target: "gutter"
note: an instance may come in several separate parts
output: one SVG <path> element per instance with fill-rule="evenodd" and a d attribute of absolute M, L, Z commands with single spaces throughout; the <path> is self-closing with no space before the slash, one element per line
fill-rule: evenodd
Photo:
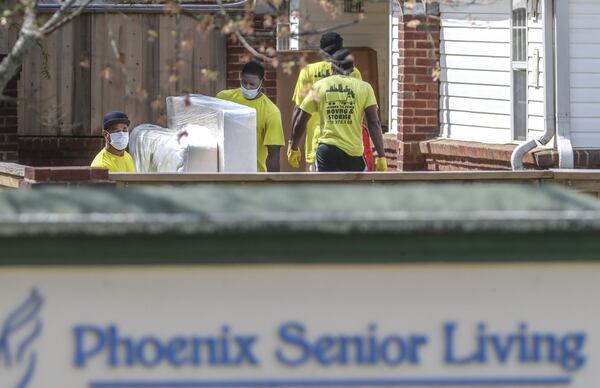
<path fill-rule="evenodd" d="M 92 3 L 85 7 L 84 12 L 94 12 L 145 13 L 154 13 L 158 12 L 163 13 L 165 8 L 165 4 L 148 4 L 132 3 L 128 4 L 120 3 Z M 240 0 L 228 3 L 223 2 L 221 5 L 217 4 L 205 4 L 183 3 L 178 4 L 182 10 L 192 12 L 219 12 L 223 10 L 243 10 L 247 3 L 254 3 L 254 0 Z M 36 10 L 43 12 L 52 12 L 61 8 L 62 4 L 58 3 L 37 4 Z M 75 4 L 72 8 L 77 9 L 79 5 Z"/>
<path fill-rule="evenodd" d="M 570 62 L 569 33 L 569 1 L 561 0 L 555 0 L 556 58 L 556 107 L 557 111 L 556 116 L 558 141 L 557 142 L 559 157 L 559 168 L 564 169 L 572 169 L 574 166 L 574 160 L 573 149 L 571 141 L 570 88 Z"/>
<path fill-rule="evenodd" d="M 537 144 L 545 145 L 556 135 L 560 169 L 572 169 L 574 165 L 574 156 L 571 140 L 570 109 L 569 20 L 569 2 L 564 0 L 543 0 L 544 34 L 544 46 L 545 132 L 539 139 L 533 139 L 517 147 L 511 156 L 511 165 L 513 170 L 523 170 L 522 160 L 526 153 L 535 148 Z"/>
<path fill-rule="evenodd" d="M 511 165 L 513 170 L 523 170 L 523 159 L 525 155 L 539 144 L 544 145 L 548 144 L 555 135 L 556 131 L 555 114 L 555 63 L 554 40 L 554 11 L 553 6 L 554 0 L 542 0 L 542 16 L 544 20 L 543 26 L 544 78 L 544 94 L 545 130 L 541 137 L 537 139 L 532 139 L 518 146 L 513 152 L 511 156 Z"/>

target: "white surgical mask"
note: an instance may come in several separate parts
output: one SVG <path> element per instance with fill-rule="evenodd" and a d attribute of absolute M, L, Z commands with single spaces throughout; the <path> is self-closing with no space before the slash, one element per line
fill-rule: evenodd
<path fill-rule="evenodd" d="M 123 150 L 128 146 L 129 138 L 129 133 L 127 132 L 116 132 L 110 134 L 110 143 L 115 149 L 119 150 Z"/>
<path fill-rule="evenodd" d="M 255 89 L 248 89 L 241 85 L 241 89 L 244 97 L 251 100 L 256 98 L 260 92 L 261 87 L 259 84 L 259 87 Z"/>

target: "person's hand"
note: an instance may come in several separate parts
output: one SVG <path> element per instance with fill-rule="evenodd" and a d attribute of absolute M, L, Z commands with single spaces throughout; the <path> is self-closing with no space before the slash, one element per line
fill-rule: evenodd
<path fill-rule="evenodd" d="M 290 166 L 294 168 L 298 168 L 300 167 L 301 155 L 300 149 L 294 149 L 293 150 L 291 140 L 288 144 L 287 152 L 288 162 Z"/>
<path fill-rule="evenodd" d="M 388 170 L 387 161 L 386 157 L 377 157 L 375 161 L 376 165 L 376 171 L 380 172 L 384 172 Z"/>

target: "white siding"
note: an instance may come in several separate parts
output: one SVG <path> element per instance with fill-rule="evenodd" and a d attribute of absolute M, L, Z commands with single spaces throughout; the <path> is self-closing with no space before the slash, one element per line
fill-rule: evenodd
<path fill-rule="evenodd" d="M 512 138 L 511 129 L 511 99 L 510 0 L 499 0 L 488 5 L 456 6 L 441 5 L 441 17 L 442 29 L 440 47 L 441 54 L 440 119 L 442 134 L 452 139 L 490 143 L 510 143 Z"/>
<path fill-rule="evenodd" d="M 390 80 L 388 78 L 388 72 L 389 46 L 388 42 L 389 32 L 388 27 L 390 13 L 388 1 L 366 1 L 364 7 L 364 18 L 359 23 L 336 29 L 344 38 L 344 47 L 368 47 L 376 50 L 378 59 L 379 97 L 379 104 L 382 123 L 388 124 L 388 96 Z M 313 1 L 300 1 L 300 23 L 301 29 L 320 29 L 343 24 L 357 19 L 360 15 L 351 13 L 344 13 L 339 1 L 341 11 L 334 19 L 324 11 L 319 2 Z M 308 42 L 300 42 L 300 49 L 319 47 L 320 35 L 317 34 L 308 38 Z"/>
<path fill-rule="evenodd" d="M 570 0 L 569 6 L 570 10 L 569 24 L 570 28 L 570 59 L 571 137 L 573 148 L 600 148 L 600 15 L 600 0 Z"/>

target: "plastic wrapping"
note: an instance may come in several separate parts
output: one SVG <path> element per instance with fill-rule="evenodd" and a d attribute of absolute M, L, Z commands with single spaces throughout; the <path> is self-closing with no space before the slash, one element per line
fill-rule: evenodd
<path fill-rule="evenodd" d="M 133 158 L 137 172 L 218 172 L 219 159 L 218 154 L 218 140 L 211 132 L 209 128 L 198 125 L 186 125 L 179 130 L 168 129 L 149 124 L 142 124 L 133 129 L 130 138 L 130 151 Z"/>
<path fill-rule="evenodd" d="M 256 112 L 254 109 L 228 101 L 201 95 L 191 95 L 187 97 L 167 97 L 167 116 L 169 129 L 177 131 L 182 130 L 189 124 L 200 125 L 207 128 L 211 135 L 217 139 L 219 154 L 219 171 L 230 172 L 257 172 Z"/>

